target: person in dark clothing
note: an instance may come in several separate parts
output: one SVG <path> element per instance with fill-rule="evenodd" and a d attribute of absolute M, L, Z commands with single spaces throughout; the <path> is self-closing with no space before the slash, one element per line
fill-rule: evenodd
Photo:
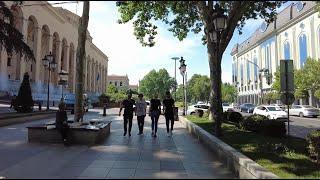
<path fill-rule="evenodd" d="M 165 116 L 166 121 L 166 125 L 168 136 L 168 137 L 172 136 L 172 132 L 174 123 L 174 113 L 175 101 L 173 100 L 169 91 L 166 92 L 166 97 L 163 101 L 163 105 L 164 109 L 163 109 Z M 169 131 L 169 122 L 171 119 L 171 128 Z"/>
<path fill-rule="evenodd" d="M 11 100 L 10 108 L 15 108 L 16 106 L 16 100 L 17 96 L 15 95 L 14 95 Z"/>
<path fill-rule="evenodd" d="M 129 136 L 131 136 L 132 121 L 133 117 L 135 101 L 132 99 L 132 95 L 130 92 L 128 95 L 128 98 L 123 101 L 120 108 L 119 115 L 120 116 L 121 116 L 121 112 L 123 108 L 125 109 L 124 112 L 123 116 L 124 118 L 124 136 L 126 136 L 127 132 L 127 125 L 129 120 Z"/>
<path fill-rule="evenodd" d="M 153 99 L 150 100 L 150 103 L 149 116 L 151 116 L 152 124 L 152 135 L 153 137 L 157 137 L 157 133 L 158 121 L 161 111 L 161 102 L 158 98 L 158 96 L 159 95 L 155 94 Z"/>
<path fill-rule="evenodd" d="M 68 145 L 69 144 L 67 135 L 68 133 L 69 127 L 67 121 L 68 120 L 66 111 L 65 110 L 66 106 L 64 102 L 62 100 L 59 105 L 59 109 L 56 113 L 56 126 L 57 130 L 61 133 L 64 145 Z"/>

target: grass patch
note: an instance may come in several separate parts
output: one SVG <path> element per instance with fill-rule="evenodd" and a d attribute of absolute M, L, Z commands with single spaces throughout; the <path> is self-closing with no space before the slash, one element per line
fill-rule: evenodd
<path fill-rule="evenodd" d="M 320 167 L 316 163 L 312 162 L 310 158 L 306 148 L 307 144 L 306 140 L 298 138 L 293 137 L 285 138 L 276 138 L 270 137 L 236 128 L 234 125 L 226 124 L 222 123 L 222 129 L 223 135 L 220 139 L 231 146 L 250 158 L 268 170 L 279 176 L 281 178 L 320 178 Z M 207 118 L 200 118 L 196 116 L 187 116 L 187 119 L 196 124 L 208 132 L 213 134 L 213 123 Z M 283 144 L 284 149 L 275 150 L 274 145 L 277 144 Z"/>

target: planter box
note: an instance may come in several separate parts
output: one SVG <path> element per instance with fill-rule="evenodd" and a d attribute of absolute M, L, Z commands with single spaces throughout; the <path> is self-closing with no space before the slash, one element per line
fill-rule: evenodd
<path fill-rule="evenodd" d="M 105 121 L 103 122 L 96 122 L 96 125 L 92 126 L 93 125 L 84 125 L 80 126 L 78 125 L 70 126 L 68 133 L 68 137 L 70 141 L 71 144 L 75 144 L 92 145 L 100 143 L 110 134 L 110 131 L 111 121 Z M 28 142 L 52 143 L 63 143 L 61 135 L 55 127 L 54 123 L 49 125 L 43 124 L 37 124 L 39 125 L 35 125 L 27 127 L 28 129 Z"/>

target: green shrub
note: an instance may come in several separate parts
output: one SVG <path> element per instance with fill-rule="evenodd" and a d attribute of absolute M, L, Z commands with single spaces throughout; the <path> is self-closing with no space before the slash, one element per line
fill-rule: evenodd
<path fill-rule="evenodd" d="M 242 113 L 236 112 L 223 112 L 223 121 L 227 123 L 235 124 L 238 127 L 240 127 L 240 123 L 241 123 L 243 118 L 241 114 Z"/>
<path fill-rule="evenodd" d="M 281 121 L 273 120 L 263 120 L 261 123 L 261 128 L 262 133 L 268 136 L 277 137 L 284 137 L 286 134 L 286 129 L 285 122 Z"/>
<path fill-rule="evenodd" d="M 309 134 L 308 134 L 307 138 L 308 146 L 308 150 L 311 158 L 316 160 L 316 161 L 319 165 L 320 161 L 320 129 L 313 131 Z"/>
<path fill-rule="evenodd" d="M 243 119 L 241 123 L 240 124 L 243 129 L 254 132 L 261 132 L 262 128 L 261 126 L 262 122 L 263 121 L 268 120 L 268 118 L 264 116 L 260 115 L 253 115 L 249 116 Z"/>

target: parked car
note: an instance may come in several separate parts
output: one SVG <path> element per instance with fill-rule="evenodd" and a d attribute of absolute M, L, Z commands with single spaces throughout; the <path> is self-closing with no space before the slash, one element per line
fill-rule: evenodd
<path fill-rule="evenodd" d="M 256 107 L 253 112 L 253 114 L 257 114 L 265 116 L 270 119 L 278 120 L 281 119 L 287 119 L 288 117 L 286 112 L 279 107 L 275 106 L 266 105 L 262 105 L 257 107 Z"/>
<path fill-rule="evenodd" d="M 286 110 L 286 106 L 282 104 L 271 104 L 268 106 L 273 106 L 283 109 L 281 110 Z"/>
<path fill-rule="evenodd" d="M 238 103 L 232 103 L 233 108 L 236 109 L 240 109 L 240 107 Z"/>
<path fill-rule="evenodd" d="M 319 109 L 316 108 L 312 106 L 308 105 L 292 105 L 292 107 L 290 109 L 289 113 L 292 115 L 296 115 L 301 117 L 308 116 L 316 117 L 320 115 Z"/>
<path fill-rule="evenodd" d="M 250 103 L 245 103 L 241 105 L 240 106 L 240 111 L 243 112 L 249 113 L 253 113 L 253 111 L 255 107 L 256 106 Z"/>
<path fill-rule="evenodd" d="M 230 111 L 234 111 L 234 110 L 233 106 L 232 106 L 227 103 L 222 103 L 223 111 L 224 112 Z"/>
<path fill-rule="evenodd" d="M 204 112 L 208 111 L 210 106 L 206 104 L 194 104 L 196 105 L 192 105 L 188 107 L 187 113 L 188 115 L 192 115 L 196 113 L 198 110 L 202 110 Z"/>

